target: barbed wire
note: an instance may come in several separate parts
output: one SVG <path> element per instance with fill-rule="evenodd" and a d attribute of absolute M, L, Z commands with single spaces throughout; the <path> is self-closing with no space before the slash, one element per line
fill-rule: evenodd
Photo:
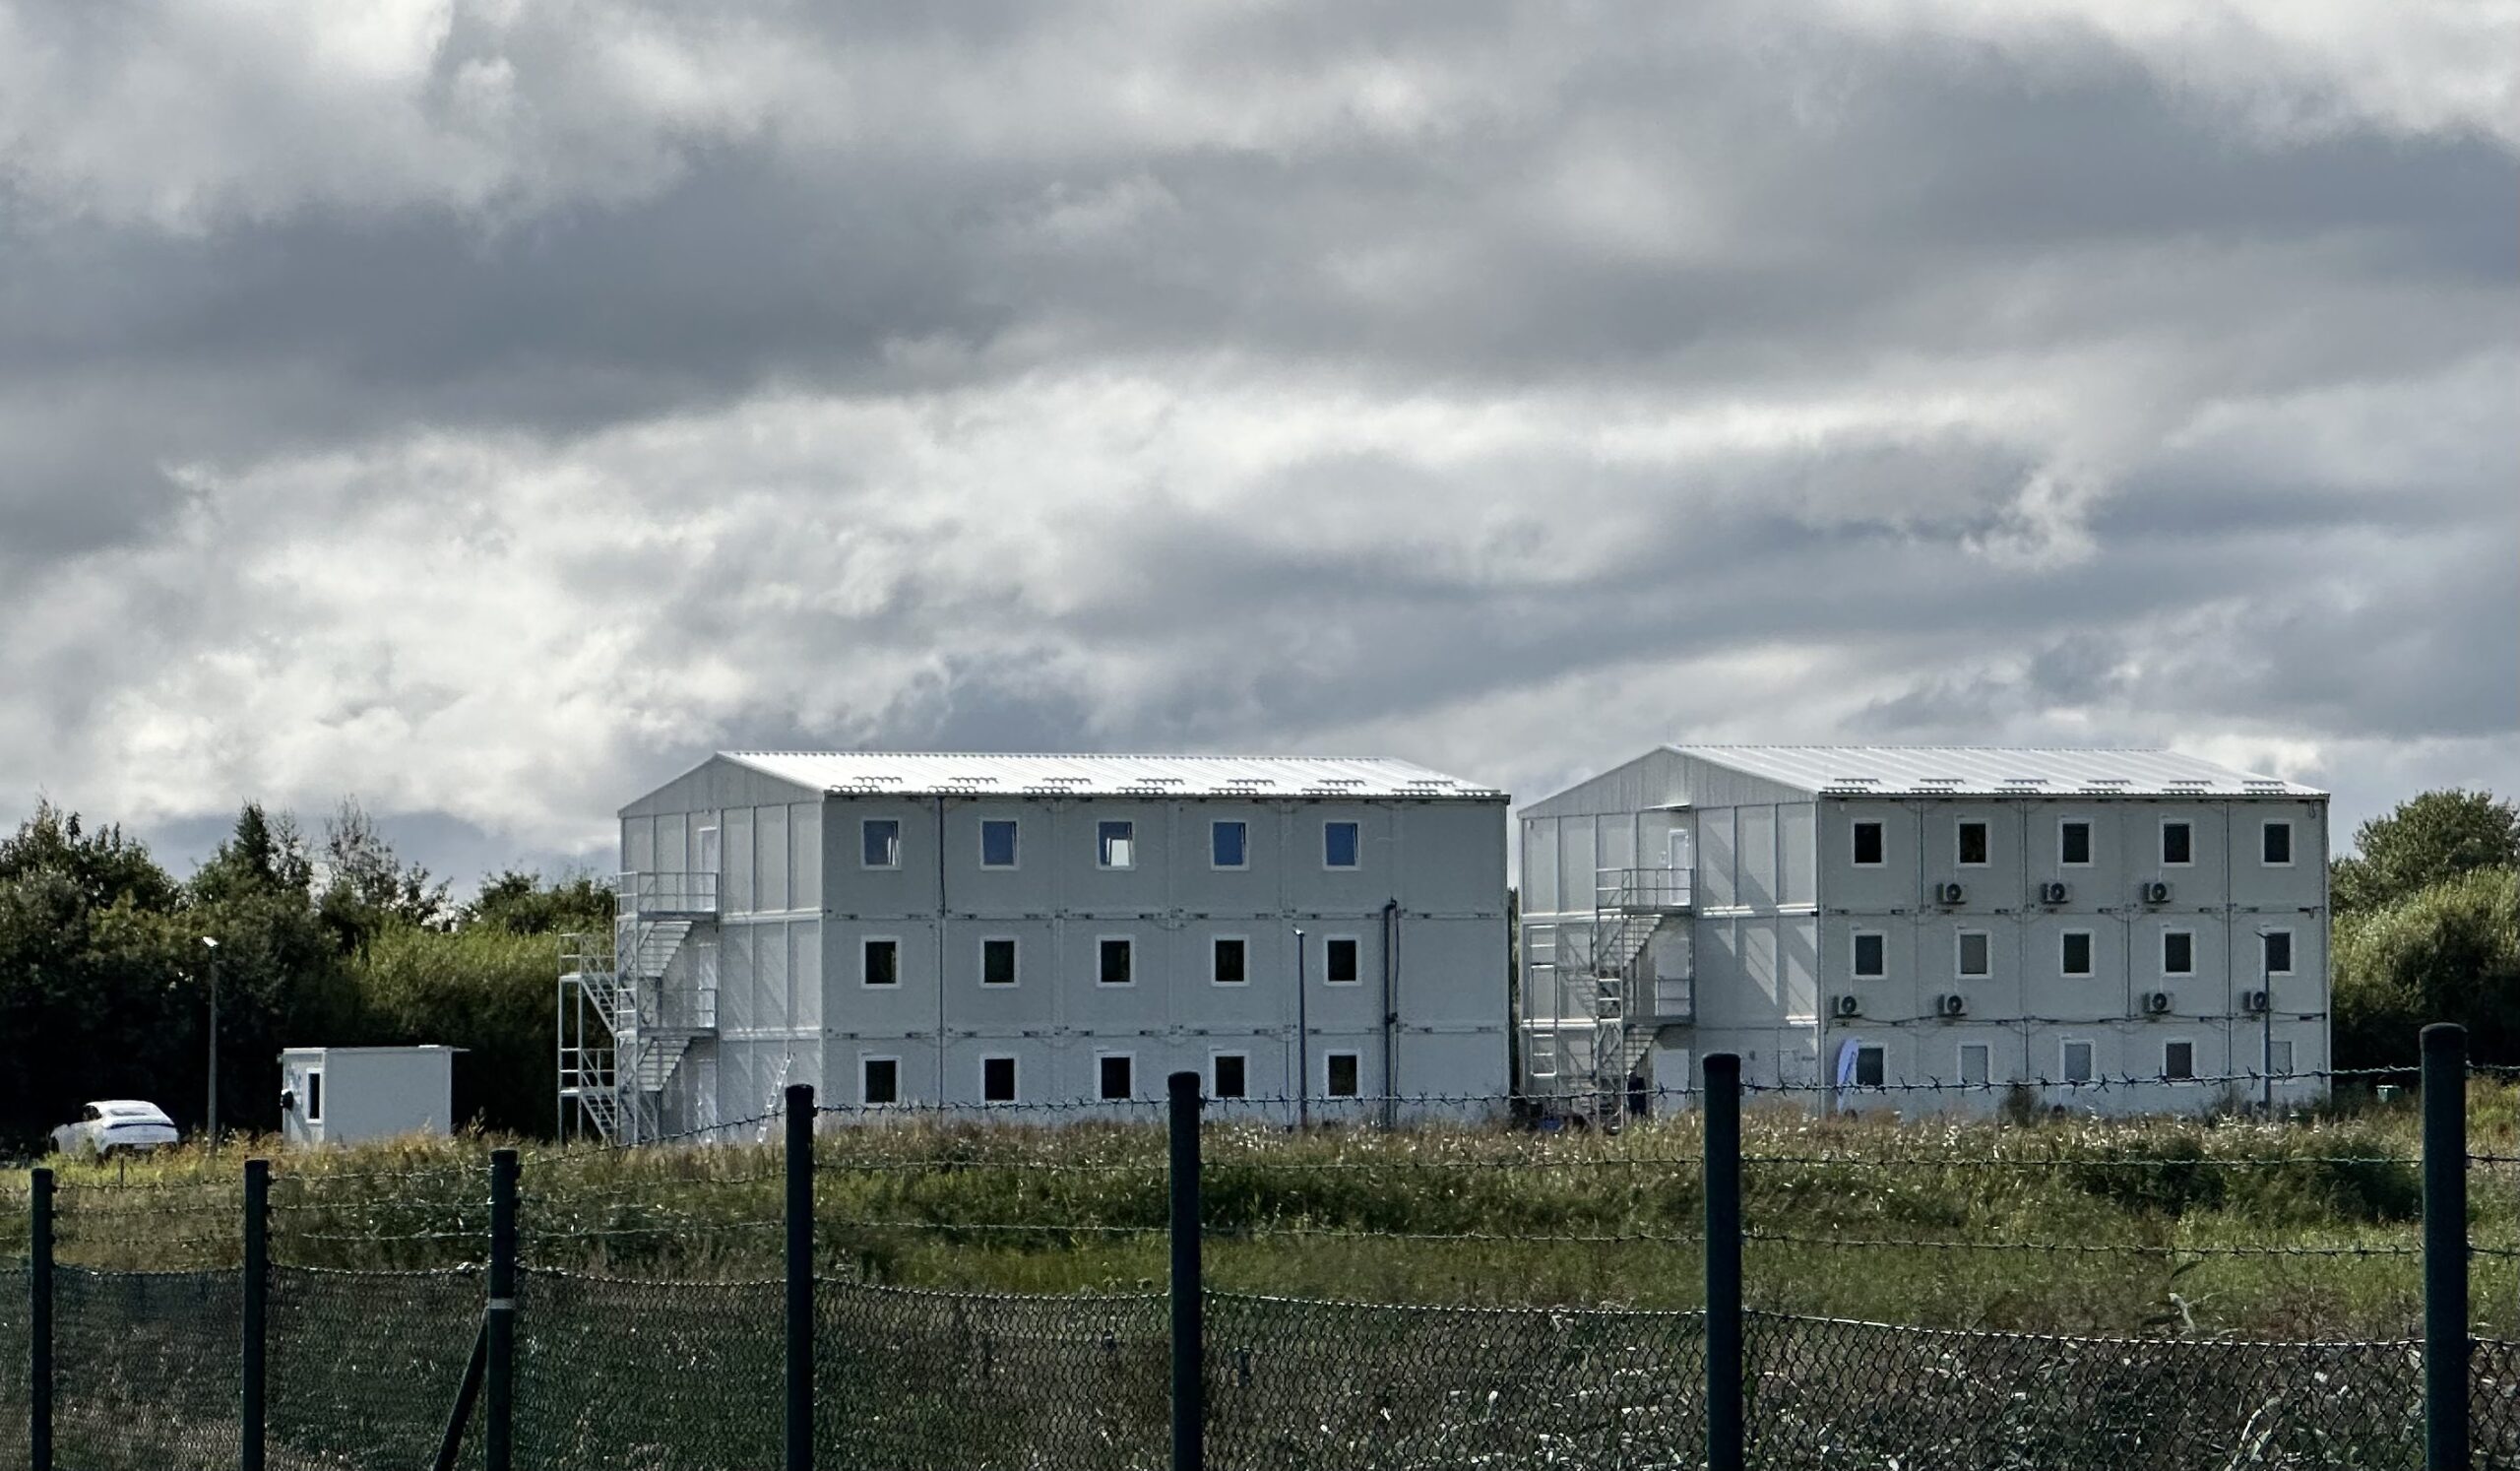
<path fill-rule="evenodd" d="M 1998 1240 L 1915 1239 L 1819 1236 L 1743 1227 L 1744 1240 L 1802 1246 L 1947 1250 L 2022 1251 L 2054 1254 L 2122 1254 L 2171 1256 L 2286 1257 L 2403 1257 L 2421 1255 L 2419 1248 L 2396 1245 L 2358 1247 L 2258 1247 L 2250 1246 L 2023 1242 Z"/>
<path fill-rule="evenodd" d="M 1936 1092 L 1997 1094 L 2018 1088 L 2069 1092 L 2170 1087 L 2217 1087 L 2243 1084 L 2261 1086 L 2271 1082 L 2280 1085 L 2326 1079 L 2415 1075 L 2421 1070 L 2414 1066 L 2318 1069 L 2274 1073 L 2256 1070 L 2184 1076 L 2097 1073 L 2089 1079 L 2055 1079 L 2037 1077 L 1974 1082 L 1939 1079 L 1870 1083 L 1804 1081 L 1760 1082 L 1743 1079 L 1743 1094 L 1879 1094 Z"/>
<path fill-rule="evenodd" d="M 2213 1156 L 2195 1158 L 2152 1157 L 2116 1158 L 2103 1156 L 2031 1159 L 1972 1158 L 1952 1156 L 1896 1156 L 1862 1157 L 1839 1155 L 1790 1156 L 1745 1154 L 1739 1157 L 1742 1167 L 1777 1165 L 1803 1167 L 1859 1168 L 2108 1169 L 2123 1167 L 2173 1169 L 2201 1168 L 2281 1168 L 2298 1165 L 2338 1166 L 2421 1166 L 2420 1158 L 2392 1156 L 2293 1156 L 2257 1158 Z"/>
<path fill-rule="evenodd" d="M 1300 1225 L 1266 1225 L 1258 1226 L 1207 1226 L 1202 1233 L 1208 1239 L 1253 1241 L 1281 1237 L 1442 1243 L 1566 1245 L 1606 1245 L 1638 1244 L 1703 1246 L 1703 1235 L 1678 1235 L 1642 1232 L 1590 1233 L 1537 1232 L 1424 1232 Z"/>

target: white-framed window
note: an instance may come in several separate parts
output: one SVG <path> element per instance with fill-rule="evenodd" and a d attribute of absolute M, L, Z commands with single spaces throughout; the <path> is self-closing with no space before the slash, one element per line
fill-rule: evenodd
<path fill-rule="evenodd" d="M 1881 1087 L 1886 1080 L 1885 1063 L 1885 1049 L 1878 1045 L 1860 1045 L 1857 1048 L 1853 1080 L 1855 1085 L 1860 1087 Z"/>
<path fill-rule="evenodd" d="M 2085 1039 L 2062 1039 L 2059 1045 L 2060 1080 L 2066 1083 L 2088 1083 L 2094 1079 L 2094 1043 Z"/>
<path fill-rule="evenodd" d="M 861 820 L 861 867 L 873 869 L 898 869 L 902 864 L 901 823 L 898 819 L 869 818 Z"/>
<path fill-rule="evenodd" d="M 2073 867 L 2085 867 L 2093 864 L 2093 824 L 2087 819 L 2062 819 L 2058 829 L 2058 862 L 2060 866 Z"/>
<path fill-rule="evenodd" d="M 2190 867 L 2194 862 L 2194 831 L 2192 822 L 2179 819 L 2163 819 L 2160 830 L 2161 863 L 2168 867 Z"/>
<path fill-rule="evenodd" d="M 1990 863 L 1988 823 L 1984 820 L 1964 819 L 1956 824 L 1956 862 L 1959 866 L 1985 866 Z"/>
<path fill-rule="evenodd" d="M 1224 819 L 1211 821 L 1211 867 L 1220 870 L 1241 870 L 1249 867 L 1248 825 L 1244 820 Z"/>
<path fill-rule="evenodd" d="M 859 1104 L 870 1107 L 896 1105 L 902 1101 L 901 1082 L 901 1059 L 896 1055 L 859 1055 Z"/>
<path fill-rule="evenodd" d="M 1098 940 L 1098 984 L 1104 986 L 1129 986 L 1134 984 L 1134 939 L 1126 936 L 1100 936 Z"/>
<path fill-rule="evenodd" d="M 1872 979 L 1886 976 L 1886 934 L 1880 931 L 1854 931 L 1852 938 L 1852 976 L 1858 979 Z"/>
<path fill-rule="evenodd" d="M 1101 1053 L 1096 1055 L 1097 1098 L 1105 1101 L 1124 1101 L 1134 1098 L 1134 1055 L 1129 1053 Z"/>
<path fill-rule="evenodd" d="M 896 988 L 901 981 L 900 941 L 897 937 L 870 936 L 863 939 L 861 945 L 861 985 L 868 987 Z"/>
<path fill-rule="evenodd" d="M 1240 1099 L 1248 1096 L 1248 1055 L 1241 1052 L 1217 1052 L 1210 1055 L 1210 1097 L 1218 1099 Z"/>
<path fill-rule="evenodd" d="M 1881 866 L 1886 863 L 1884 825 L 1879 821 L 1858 821 L 1852 824 L 1852 863 L 1860 867 Z"/>
<path fill-rule="evenodd" d="M 1014 936 L 987 936 L 980 939 L 980 983 L 985 987 L 1013 987 L 1019 983 L 1019 941 Z"/>
<path fill-rule="evenodd" d="M 2267 1050 L 2267 1066 L 2272 1075 L 2281 1077 L 2290 1076 L 2294 1073 L 2295 1061 L 2294 1043 L 2290 1040 L 2274 1040 Z"/>
<path fill-rule="evenodd" d="M 1353 820 L 1330 820 L 1323 824 L 1323 866 L 1328 869 L 1352 869 L 1360 866 L 1360 825 Z"/>
<path fill-rule="evenodd" d="M 1354 1098 L 1360 1096 L 1361 1061 L 1360 1054 L 1351 1051 L 1333 1051 L 1324 1055 L 1324 1096 L 1332 1098 Z"/>
<path fill-rule="evenodd" d="M 1097 855 L 1098 866 L 1104 869 L 1128 869 L 1134 867 L 1134 822 L 1127 820 L 1102 820 L 1097 823 Z"/>
<path fill-rule="evenodd" d="M 2261 972 L 2268 977 L 2293 975 L 2294 966 L 2294 935 L 2291 929 L 2272 929 L 2261 932 Z"/>
<path fill-rule="evenodd" d="M 1016 819 L 984 819 L 979 826 L 980 866 L 984 868 L 1011 869 L 1019 866 L 1020 850 L 1019 846 L 1020 828 Z"/>
<path fill-rule="evenodd" d="M 1018 1073 L 1018 1058 L 1008 1055 L 982 1055 L 980 1062 L 981 1102 L 988 1104 L 1011 1104 L 1019 1102 Z"/>
<path fill-rule="evenodd" d="M 1249 979 L 1248 960 L 1249 947 L 1247 937 L 1236 935 L 1219 935 L 1213 937 L 1211 943 L 1211 984 L 1236 986 L 1247 984 Z"/>
<path fill-rule="evenodd" d="M 1989 933 L 1982 930 L 1961 930 L 1957 936 L 1957 974 L 1962 978 L 1983 978 L 1991 975 L 1991 946 Z"/>
<path fill-rule="evenodd" d="M 2192 1040 L 2173 1039 L 2164 1042 L 2162 1075 L 2166 1079 L 2191 1079 L 2196 1076 L 2194 1047 Z"/>
<path fill-rule="evenodd" d="M 2293 823 L 2288 820 L 2268 820 L 2261 825 L 2261 863 L 2267 866 L 2288 867 L 2293 865 Z"/>
<path fill-rule="evenodd" d="M 2194 974 L 2194 934 L 2186 930 L 2165 930 L 2162 937 L 2161 971 L 2164 976 L 2185 976 Z"/>
<path fill-rule="evenodd" d="M 2088 930 L 2066 930 L 2059 934 L 2059 972 L 2064 977 L 2086 978 L 2094 975 L 2094 934 Z"/>
<path fill-rule="evenodd" d="M 1991 1081 L 1991 1047 L 1985 1043 L 1961 1043 L 1958 1048 L 1958 1080 L 1965 1086 L 1985 1086 Z"/>
<path fill-rule="evenodd" d="M 1326 936 L 1324 940 L 1324 981 L 1330 985 L 1354 985 L 1361 983 L 1360 942 L 1355 936 Z"/>

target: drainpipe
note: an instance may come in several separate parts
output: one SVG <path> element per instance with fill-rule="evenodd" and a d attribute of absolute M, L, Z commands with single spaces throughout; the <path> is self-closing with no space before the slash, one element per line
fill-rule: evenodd
<path fill-rule="evenodd" d="M 1400 934 L 1399 906 L 1395 897 L 1384 905 L 1384 937 L 1382 975 L 1382 996 L 1383 1018 L 1382 1041 L 1383 1123 L 1387 1129 L 1395 1124 L 1398 1088 L 1395 1072 L 1395 1032 L 1399 1017 L 1396 1001 L 1397 958 Z"/>

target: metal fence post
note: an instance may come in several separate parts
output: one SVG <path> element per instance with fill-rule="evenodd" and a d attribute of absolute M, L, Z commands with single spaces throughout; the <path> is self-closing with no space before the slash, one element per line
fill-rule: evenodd
<path fill-rule="evenodd" d="M 518 1152 L 512 1148 L 499 1148 L 491 1155 L 491 1232 L 484 1329 L 485 1354 L 483 1449 L 486 1471 L 512 1471 L 513 1444 L 517 1243 Z"/>
<path fill-rule="evenodd" d="M 786 1373 L 785 1464 L 788 1471 L 811 1471 L 814 1457 L 813 1413 L 815 1371 L 813 1246 L 814 1242 L 814 1090 L 810 1085 L 794 1084 L 785 1090 Z"/>
<path fill-rule="evenodd" d="M 239 1471 L 263 1471 L 266 1459 L 266 1419 L 268 1243 L 270 1162 L 262 1158 L 244 1162 L 242 1239 L 240 1417 Z"/>
<path fill-rule="evenodd" d="M 30 1439 L 32 1471 L 53 1471 L 53 1377 L 54 1178 L 51 1169 L 38 1167 L 31 1171 L 30 1308 Z"/>
<path fill-rule="evenodd" d="M 2422 1147 L 2424 1192 L 2426 1471 L 2465 1471 L 2469 1465 L 2470 1266 L 2467 1236 L 2466 1124 L 2466 1033 L 2462 1026 L 2437 1022 L 2422 1029 Z"/>
<path fill-rule="evenodd" d="M 1705 1056 L 1704 1145 L 1707 1463 L 1711 1471 L 1740 1471 L 1744 1457 L 1740 1153 L 1740 1058 L 1735 1055 L 1719 1053 Z"/>
<path fill-rule="evenodd" d="M 1195 1071 L 1175 1071 L 1168 1076 L 1170 1297 L 1171 1471 L 1203 1471 L 1205 1408 L 1201 1193 L 1201 1076 Z"/>

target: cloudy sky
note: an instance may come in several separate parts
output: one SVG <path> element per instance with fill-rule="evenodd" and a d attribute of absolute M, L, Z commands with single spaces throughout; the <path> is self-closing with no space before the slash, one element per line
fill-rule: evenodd
<path fill-rule="evenodd" d="M 618 803 L 722 745 L 1398 754 L 1535 797 L 1663 739 L 2167 743 L 2334 789 L 2339 830 L 2428 784 L 2520 785 L 2520 9 L 2508 0 L 1868 0 L 1684 4 L 655 3 L 622 0 L 0 0 L 0 792 L 123 820 L 184 867 L 247 797 L 316 815 L 349 792 L 441 870 L 598 858 Z"/>

